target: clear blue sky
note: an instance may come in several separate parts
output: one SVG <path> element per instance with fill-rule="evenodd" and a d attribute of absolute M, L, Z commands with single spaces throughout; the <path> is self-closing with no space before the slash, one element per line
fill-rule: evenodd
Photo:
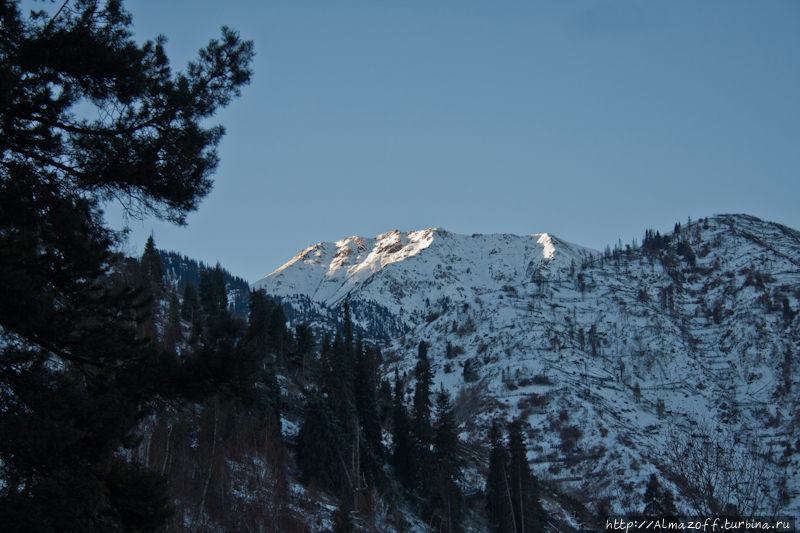
<path fill-rule="evenodd" d="M 395 228 L 405 231 L 439 226 L 456 233 L 546 233 L 599 250 L 618 241 L 640 240 L 646 227 L 669 231 L 676 221 L 738 211 L 800 228 L 800 1 L 741 2 L 433 1 L 183 1 L 128 0 L 138 40 L 166 34 L 173 67 L 180 70 L 225 23 L 256 43 L 253 84 L 213 121 L 227 128 L 214 190 L 182 229 L 151 221 L 131 221 L 130 252 L 140 254 L 147 235 L 154 231 L 157 245 L 212 264 L 219 260 L 226 268 L 252 282 L 270 273 L 306 246 L 353 235 L 372 236 Z M 124 222 L 110 210 L 108 220 L 116 228 Z"/>

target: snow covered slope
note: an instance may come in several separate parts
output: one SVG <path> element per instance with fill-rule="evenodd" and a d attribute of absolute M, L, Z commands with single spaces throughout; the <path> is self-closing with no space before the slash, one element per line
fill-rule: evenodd
<path fill-rule="evenodd" d="M 607 502 L 616 512 L 642 510 L 644 487 L 650 474 L 658 472 L 666 485 L 679 494 L 679 507 L 688 512 L 700 505 L 681 489 L 680 467 L 692 461 L 675 457 L 691 441 L 704 445 L 693 449 L 725 449 L 730 464 L 763 468 L 757 476 L 721 482 L 716 505 L 755 509 L 761 513 L 776 507 L 797 515 L 800 502 L 798 453 L 800 449 L 799 373 L 800 327 L 800 232 L 744 215 L 724 215 L 687 223 L 668 235 L 650 235 L 643 246 L 620 244 L 601 253 L 563 242 L 552 236 L 456 235 L 436 228 L 405 234 L 395 231 L 370 239 L 353 237 L 308 248 L 284 266 L 255 284 L 294 308 L 293 320 L 325 318 L 335 325 L 342 301 L 348 297 L 357 321 L 372 339 L 392 339 L 384 353 L 387 376 L 399 368 L 412 387 L 418 342 L 426 341 L 436 379 L 457 397 L 464 445 L 478 455 L 484 453 L 487 424 L 492 418 L 523 418 L 529 423 L 530 455 L 539 475 L 592 508 Z M 745 483 L 758 477 L 758 488 Z M 480 489 L 480 475 L 472 483 Z"/>
<path fill-rule="evenodd" d="M 478 295 L 529 282 L 561 276 L 591 254 L 590 250 L 566 243 L 546 234 L 528 236 L 500 235 L 457 235 L 438 228 L 406 233 L 395 230 L 373 238 L 351 237 L 332 243 L 321 243 L 307 248 L 282 267 L 254 284 L 252 288 L 282 299 L 284 303 L 303 310 L 300 315 L 306 318 L 322 314 L 336 318 L 344 299 L 349 300 L 356 324 L 362 327 L 367 338 L 388 340 L 423 322 L 433 313 Z M 328 325 L 324 320 L 317 325 Z"/>

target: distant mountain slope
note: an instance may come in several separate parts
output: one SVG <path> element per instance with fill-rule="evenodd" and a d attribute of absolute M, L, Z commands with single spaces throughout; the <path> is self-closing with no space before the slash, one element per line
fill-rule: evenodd
<path fill-rule="evenodd" d="M 197 289 L 202 271 L 215 268 L 173 251 L 157 250 L 164 269 L 166 279 L 170 280 L 181 293 L 187 283 L 193 283 Z M 222 268 L 223 275 L 228 293 L 228 302 L 230 310 L 241 316 L 247 316 L 250 299 L 250 294 L 249 284 L 243 279 Z"/>
<path fill-rule="evenodd" d="M 340 304 L 348 297 L 356 320 L 373 339 L 390 339 L 383 371 L 392 376 L 396 367 L 412 383 L 418 342 L 427 342 L 436 380 L 459 397 L 463 442 L 483 446 L 488 421 L 495 417 L 526 419 L 538 474 L 595 508 L 607 500 L 618 512 L 642 509 L 641 496 L 650 473 L 659 473 L 670 488 L 682 490 L 681 507 L 692 510 L 690 479 L 678 468 L 690 464 L 688 443 L 714 442 L 741 471 L 748 458 L 764 467 L 760 474 L 721 483 L 714 505 L 764 512 L 770 505 L 799 512 L 800 388 L 800 232 L 744 215 L 722 215 L 686 224 L 665 235 L 649 230 L 641 246 L 620 244 L 601 253 L 563 242 L 552 236 L 456 235 L 436 228 L 410 233 L 390 232 L 371 239 L 355 237 L 312 246 L 256 284 L 294 310 L 290 320 L 335 325 Z"/>

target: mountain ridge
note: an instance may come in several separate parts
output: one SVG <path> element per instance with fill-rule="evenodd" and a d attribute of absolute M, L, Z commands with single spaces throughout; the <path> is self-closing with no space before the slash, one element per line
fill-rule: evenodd
<path fill-rule="evenodd" d="M 401 332 L 419 323 L 439 306 L 466 298 L 489 288 L 496 290 L 506 284 L 522 282 L 523 278 L 546 277 L 553 268 L 566 268 L 575 260 L 582 261 L 595 251 L 568 243 L 545 233 L 528 236 L 518 236 L 509 234 L 471 235 L 455 234 L 438 228 L 403 233 L 393 230 L 371 238 L 353 236 L 331 243 L 320 243 L 306 248 L 284 265 L 251 286 L 253 290 L 263 289 L 268 294 L 286 302 L 300 294 L 310 299 L 306 304 L 322 308 L 336 308 L 348 297 L 352 304 L 369 307 L 373 304 L 385 307 L 399 318 L 395 330 Z M 418 298 L 419 278 L 437 280 L 424 288 L 425 296 Z M 366 317 L 355 308 L 354 321 L 359 325 Z M 560 256 L 553 265 L 548 259 L 554 259 L 555 255 Z M 389 340 L 378 335 L 375 340 Z"/>
<path fill-rule="evenodd" d="M 650 474 L 658 474 L 679 496 L 685 510 L 704 510 L 690 498 L 692 488 L 674 452 L 686 453 L 693 439 L 736 434 L 728 454 L 738 464 L 761 459 L 769 489 L 761 489 L 758 511 L 764 511 L 767 502 L 798 515 L 800 487 L 796 449 L 800 449 L 798 354 L 800 347 L 800 231 L 745 215 L 719 215 L 680 224 L 664 235 L 648 229 L 641 246 L 635 242 L 598 252 L 546 236 L 553 248 L 551 258 L 545 258 L 543 240 L 502 234 L 465 236 L 432 229 L 405 234 L 389 232 L 379 241 L 351 237 L 334 243 L 335 250 L 321 244 L 308 248 L 280 272 L 285 283 L 269 285 L 270 275 L 255 284 L 295 311 L 293 321 L 317 320 L 320 327 L 338 324 L 334 311 L 346 295 L 365 337 L 385 345 L 383 375 L 394 375 L 395 369 L 412 386 L 418 343 L 426 342 L 436 387 L 442 386 L 458 398 L 479 396 L 459 419 L 464 445 L 481 448 L 490 419 L 524 419 L 532 447 L 528 454 L 542 480 L 558 480 L 562 490 L 595 507 L 607 501 L 617 513 L 641 509 L 641 491 Z M 318 261 L 316 286 L 298 274 L 297 279 L 323 291 L 291 293 L 303 285 L 288 278 L 293 268 L 300 271 L 307 261 Z M 726 504 L 743 509 L 755 505 L 732 481 L 724 497 Z M 377 323 L 391 324 L 379 332 L 371 328 Z M 755 446 L 760 452 L 748 455 L 746 444 Z M 402 260 L 387 261 L 373 250 Z M 363 264 L 381 265 L 381 269 L 367 270 Z M 380 308 L 380 320 L 368 320 Z M 301 300 L 307 308 L 292 307 Z"/>

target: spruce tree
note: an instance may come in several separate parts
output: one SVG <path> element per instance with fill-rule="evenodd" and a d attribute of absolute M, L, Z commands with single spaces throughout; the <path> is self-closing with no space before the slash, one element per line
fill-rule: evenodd
<path fill-rule="evenodd" d="M 417 476 L 416 483 L 424 492 L 430 488 L 430 478 L 433 472 L 433 464 L 434 460 L 431 448 L 433 441 L 432 414 L 432 405 L 430 391 L 432 383 L 432 376 L 429 364 L 421 359 L 416 366 L 416 375 L 417 381 L 413 398 L 413 433 L 415 441 L 415 472 Z"/>
<path fill-rule="evenodd" d="M 432 431 L 432 407 L 431 394 L 432 376 L 429 364 L 424 361 L 419 361 L 416 366 L 415 370 L 417 381 L 413 398 L 414 428 L 415 437 L 423 448 L 429 448 L 432 443 L 433 432 Z"/>
<path fill-rule="evenodd" d="M 271 305 L 263 290 L 252 292 L 250 302 L 250 311 L 248 323 L 248 336 L 251 350 L 255 351 L 254 356 L 260 367 L 259 376 L 259 383 L 262 389 L 258 397 L 265 415 L 267 424 L 276 429 L 280 430 L 280 389 L 278 385 L 275 369 L 275 354 L 270 352 L 270 329 Z"/>
<path fill-rule="evenodd" d="M 191 322 L 194 320 L 195 314 L 199 313 L 200 303 L 195 286 L 191 283 L 187 283 L 184 289 L 183 295 L 183 299 L 181 307 L 181 318 Z"/>
<path fill-rule="evenodd" d="M 320 349 L 320 355 L 317 367 L 314 373 L 319 375 L 319 380 L 317 384 L 324 394 L 332 385 L 331 380 L 331 367 L 333 356 L 332 352 L 333 350 L 331 340 L 329 334 L 325 334 Z"/>
<path fill-rule="evenodd" d="M 191 327 L 191 334 L 193 341 L 202 331 L 203 317 L 200 306 L 200 301 L 194 286 L 192 283 L 187 283 L 184 289 L 183 300 L 181 306 L 180 315 L 184 320 L 188 321 Z"/>
<path fill-rule="evenodd" d="M 382 463 L 384 455 L 380 422 L 376 402 L 376 387 L 371 370 L 376 350 L 370 346 L 365 347 L 359 334 L 356 343 L 355 353 L 354 390 L 354 399 L 360 434 L 356 441 L 359 447 L 356 467 L 358 475 L 364 479 L 372 486 L 383 485 L 385 477 L 382 468 Z"/>
<path fill-rule="evenodd" d="M 198 289 L 200 304 L 206 316 L 212 319 L 219 314 L 227 312 L 228 306 L 227 293 L 223 273 L 220 265 L 218 262 L 214 269 L 206 270 L 201 273 L 200 281 Z"/>
<path fill-rule="evenodd" d="M 380 381 L 380 385 L 377 394 L 377 407 L 379 414 L 379 419 L 382 427 L 387 427 L 391 425 L 392 421 L 393 397 L 393 392 L 392 385 L 388 378 L 385 378 Z"/>
<path fill-rule="evenodd" d="M 428 362 L 427 349 L 427 343 L 423 340 L 421 340 L 418 346 L 418 356 L 419 360 L 423 361 Z"/>
<path fill-rule="evenodd" d="M 308 323 L 295 325 L 295 330 L 296 358 L 301 367 L 304 379 L 310 379 L 314 363 L 314 342 L 312 330 Z"/>
<path fill-rule="evenodd" d="M 183 357 L 136 333 L 145 317 L 143 291 L 127 285 L 124 270 L 111 250 L 123 238 L 104 226 L 100 202 L 118 198 L 132 217 L 155 216 L 181 225 L 211 189 L 222 127 L 204 127 L 205 121 L 238 94 L 240 87 L 249 82 L 253 46 L 225 28 L 221 40 L 212 41 L 184 73 L 172 73 L 161 38 L 139 45 L 131 37 L 131 17 L 118 2 L 66 1 L 54 16 L 43 13 L 23 14 L 19 0 L 0 1 L 0 214 L 0 390 L 0 531 L 152 531 L 162 528 L 170 507 L 161 476 L 125 459 L 124 449 L 135 444 L 137 427 L 153 406 L 169 397 L 196 398 L 227 387 L 223 380 L 236 372 L 239 352 L 227 354 L 229 371 L 221 376 L 194 375 L 189 369 L 215 355 L 215 351 Z"/>
<path fill-rule="evenodd" d="M 337 332 L 334 337 L 331 353 L 330 372 L 326 390 L 328 403 L 333 414 L 343 441 L 348 447 L 354 441 L 355 419 L 353 380 L 353 362 L 350 358 L 353 352 L 352 346 L 349 350 L 341 334 Z M 344 454 L 349 457 L 349 453 Z"/>
<path fill-rule="evenodd" d="M 651 474 L 645 491 L 644 498 L 645 507 L 643 513 L 647 516 L 657 516 L 662 513 L 661 504 L 660 485 L 657 477 L 655 474 Z"/>
<path fill-rule="evenodd" d="M 184 364 L 184 375 L 176 375 L 171 380 L 190 398 L 201 396 L 207 392 L 229 396 L 240 396 L 251 404 L 257 395 L 253 387 L 254 383 L 263 377 L 261 363 L 265 353 L 260 349 L 255 349 L 252 335 L 243 320 L 231 314 L 228 308 L 223 273 L 218 263 L 215 268 L 201 272 L 199 292 L 201 328 L 193 328 L 192 349 L 191 355 L 183 358 Z"/>
<path fill-rule="evenodd" d="M 288 351 L 292 343 L 291 332 L 286 328 L 287 319 L 283 307 L 279 303 L 273 302 L 269 323 L 270 341 L 270 348 L 277 357 L 278 361 Z"/>
<path fill-rule="evenodd" d="M 354 397 L 357 414 L 365 439 L 377 457 L 383 457 L 383 447 L 381 439 L 381 430 L 376 403 L 376 387 L 371 370 L 376 350 L 372 346 L 362 347 L 360 336 L 357 343 L 354 382 Z"/>
<path fill-rule="evenodd" d="M 330 415 L 331 452 L 336 459 L 338 475 L 328 485 L 343 490 L 347 487 L 352 492 L 360 481 L 360 449 L 361 428 L 355 403 L 355 349 L 349 310 L 349 305 L 345 302 L 343 328 L 336 332 L 332 342 L 327 335 L 323 343 L 321 357 L 322 391 L 324 395 L 324 404 Z M 373 473 L 377 472 L 378 468 L 372 468 Z M 304 420 L 305 427 L 308 420 Z"/>
<path fill-rule="evenodd" d="M 456 429 L 455 416 L 452 409 L 452 405 L 449 392 L 442 385 L 436 395 L 434 434 L 433 440 L 435 455 L 438 462 L 446 461 L 457 467 L 461 466 L 462 460 L 457 438 Z"/>
<path fill-rule="evenodd" d="M 141 334 L 154 340 L 163 336 L 167 327 L 162 321 L 161 328 L 157 327 L 157 323 L 161 308 L 168 297 L 163 284 L 163 266 L 154 243 L 152 234 L 147 240 L 142 257 L 139 262 L 140 281 L 145 295 L 149 300 L 143 309 L 147 317 L 139 330 Z"/>
<path fill-rule="evenodd" d="M 507 473 L 514 516 L 514 523 L 519 533 L 538 533 L 544 530 L 546 515 L 539 501 L 539 487 L 537 478 L 532 474 L 527 458 L 527 452 L 522 431 L 522 422 L 516 419 L 508 426 L 509 444 L 509 467 Z"/>
<path fill-rule="evenodd" d="M 486 484 L 486 506 L 490 531 L 494 533 L 511 533 L 515 531 L 511 502 L 511 495 L 507 475 L 510 461 L 507 450 L 502 440 L 502 434 L 496 419 L 492 424 L 489 435 L 489 440 L 491 448 L 489 456 L 488 474 Z"/>
<path fill-rule="evenodd" d="M 164 274 L 163 264 L 160 257 L 155 247 L 153 236 L 151 234 L 147 239 L 141 261 L 142 267 L 146 278 L 150 283 L 161 284 Z"/>
<path fill-rule="evenodd" d="M 400 379 L 398 370 L 396 368 L 395 377 L 393 403 L 393 418 L 394 448 L 392 459 L 396 477 L 407 490 L 413 488 L 417 469 L 414 452 L 414 443 L 411 431 L 411 427 L 404 401 L 403 385 Z"/>
<path fill-rule="evenodd" d="M 669 517 L 673 518 L 677 515 L 677 511 L 672 493 L 667 489 L 662 489 L 657 477 L 655 474 L 651 474 L 645 491 L 644 498 L 645 507 L 642 513 L 647 516 L 660 518 Z"/>
<path fill-rule="evenodd" d="M 339 444 L 336 435 L 337 431 L 332 423 L 333 415 L 324 399 L 318 395 L 312 393 L 306 400 L 303 412 L 303 421 L 297 438 L 299 455 L 298 459 L 302 472 L 302 479 L 304 483 L 316 482 L 323 488 L 335 491 L 341 487 Z"/>
<path fill-rule="evenodd" d="M 436 410 L 434 440 L 434 452 L 435 464 L 432 484 L 430 488 L 430 512 L 432 525 L 438 530 L 452 532 L 461 530 L 462 522 L 462 494 L 458 483 L 461 477 L 461 459 L 456 432 L 455 421 L 449 394 L 442 386 L 436 397 Z"/>

